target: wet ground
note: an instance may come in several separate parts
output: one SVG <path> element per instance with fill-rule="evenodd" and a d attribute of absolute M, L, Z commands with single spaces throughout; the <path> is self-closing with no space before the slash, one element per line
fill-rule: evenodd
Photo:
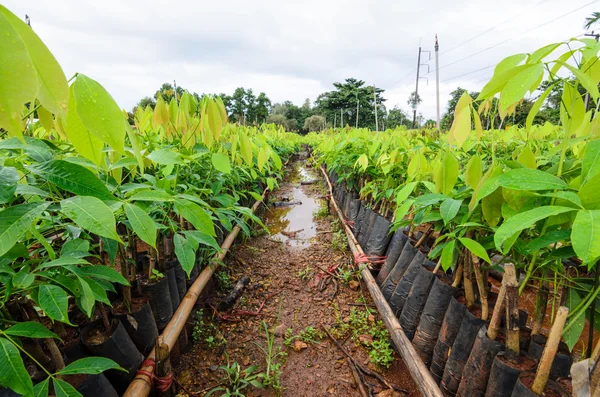
<path fill-rule="evenodd" d="M 236 382 L 243 396 L 361 396 L 345 355 L 323 331 L 323 326 L 364 367 L 382 374 L 390 384 L 406 389 L 406 393 L 392 392 L 372 377 L 365 377 L 367 390 L 378 396 L 419 396 L 418 392 L 403 362 L 389 346 L 387 333 L 375 310 L 369 294 L 354 267 L 338 222 L 326 212 L 325 184 L 303 158 L 290 164 L 285 182 L 271 195 L 270 202 L 299 201 L 303 204 L 269 208 L 262 216 L 271 233 L 257 232 L 256 236 L 237 246 L 228 257 L 226 270 L 215 274 L 223 292 L 213 293 L 194 326 L 197 342 L 184 356 L 175 371 L 178 381 L 188 393 L 181 391 L 180 395 L 203 396 L 216 387 L 227 387 L 232 391 Z M 251 281 L 233 310 L 223 313 L 213 311 L 220 299 L 242 275 L 250 277 Z M 262 389 L 249 385 L 240 389 L 244 382 L 225 379 L 225 372 L 219 366 L 229 367 L 231 374 L 236 372 L 236 362 L 242 371 L 258 365 L 254 372 L 240 374 L 246 381 L 257 380 L 268 385 Z M 317 184 L 301 185 L 301 181 L 317 179 Z M 216 391 L 213 396 L 224 395 L 224 391 Z"/>

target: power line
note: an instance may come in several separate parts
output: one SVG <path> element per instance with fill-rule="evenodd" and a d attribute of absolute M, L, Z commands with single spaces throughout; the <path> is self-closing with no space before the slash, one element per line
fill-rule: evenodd
<path fill-rule="evenodd" d="M 491 65 L 466 73 L 443 80 L 440 82 L 445 82 L 456 79 L 462 77 L 479 72 L 496 66 L 496 64 L 492 65 Z"/>
<path fill-rule="evenodd" d="M 533 31 L 571 14 L 580 10 L 594 3 L 598 2 L 598 0 L 594 0 L 586 4 L 564 14 L 558 16 L 552 19 L 524 32 L 490 46 L 486 48 L 466 56 L 455 61 L 440 67 L 442 69 L 455 64 L 472 57 L 480 54 L 514 39 L 522 36 Z"/>
<path fill-rule="evenodd" d="M 392 84 L 388 89 L 388 90 L 392 88 L 404 80 L 409 77 L 417 71 L 415 70 L 413 70 L 399 80 Z"/>
<path fill-rule="evenodd" d="M 513 16 L 481 33 L 478 34 L 455 46 L 445 51 L 440 55 L 444 55 L 478 38 L 494 30 L 498 27 L 503 25 L 515 19 L 521 15 L 516 12 Z M 531 10 L 548 1 L 549 0 L 543 0 L 530 7 Z"/>

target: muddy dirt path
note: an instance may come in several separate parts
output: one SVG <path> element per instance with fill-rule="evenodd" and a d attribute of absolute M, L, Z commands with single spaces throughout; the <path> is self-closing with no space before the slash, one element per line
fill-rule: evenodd
<path fill-rule="evenodd" d="M 228 366 L 233 373 L 238 363 L 242 371 L 254 365 L 259 367 L 251 374 L 240 374 L 249 381 L 255 379 L 268 385 L 262 390 L 249 385 L 239 391 L 245 396 L 361 396 L 346 357 L 324 333 L 323 326 L 366 368 L 381 373 L 389 383 L 405 389 L 407 393 L 392 392 L 373 378 L 366 377 L 374 396 L 419 396 L 418 392 L 404 364 L 388 342 L 388 334 L 378 316 L 367 290 L 354 266 L 338 221 L 334 215 L 327 215 L 326 186 L 319 173 L 308 166 L 305 154 L 290 164 L 285 181 L 270 197 L 270 202 L 302 202 L 298 204 L 275 207 L 271 205 L 261 216 L 270 230 L 270 235 L 257 229 L 255 236 L 236 246 L 227 260 L 227 267 L 217 272 L 215 278 L 219 284 L 193 320 L 193 331 L 196 342 L 182 358 L 175 370 L 176 377 L 191 396 L 202 396 L 215 387 L 228 387 L 234 390 L 220 366 Z M 243 275 L 251 280 L 234 309 L 220 314 L 214 310 L 220 300 Z M 301 181 L 318 179 L 318 183 L 301 186 Z M 223 395 L 224 391 L 216 391 L 213 396 Z"/>

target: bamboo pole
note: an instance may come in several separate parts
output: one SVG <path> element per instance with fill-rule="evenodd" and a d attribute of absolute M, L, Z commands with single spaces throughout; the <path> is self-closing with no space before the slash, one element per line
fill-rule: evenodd
<path fill-rule="evenodd" d="M 214 266 L 210 265 L 205 267 L 188 290 L 174 314 L 161 335 L 164 344 L 168 346 L 169 350 L 172 350 L 197 300 L 215 271 L 224 258 L 231 247 L 241 229 L 237 224 L 232 230 L 223 243 L 221 247 L 221 252 L 215 255 L 216 258 Z M 129 386 L 123 397 L 143 397 L 148 396 L 152 388 L 151 379 L 146 375 L 138 373 Z M 265 198 L 269 190 L 265 188 L 261 200 L 256 201 L 251 210 L 253 214 Z M 147 358 L 155 361 L 156 357 L 155 349 L 153 349 Z M 151 373 L 154 369 L 149 366 L 143 366 L 139 368 Z"/>
<path fill-rule="evenodd" d="M 519 339 L 520 335 L 518 301 L 518 289 L 519 287 L 514 267 L 505 267 L 505 271 L 503 283 L 505 287 L 506 322 L 506 344 L 507 348 L 517 355 L 520 353 Z"/>
<path fill-rule="evenodd" d="M 426 397 L 441 397 L 443 396 L 438 386 L 433 379 L 428 369 L 422 361 L 409 340 L 404 333 L 398 321 L 381 292 L 373 276 L 368 268 L 362 268 L 361 273 L 362 277 L 365 282 L 379 312 L 390 334 L 392 340 L 404 361 L 421 394 Z M 359 244 L 355 243 L 356 239 L 348 225 L 342 222 L 343 228 L 346 233 L 351 251 L 354 255 L 365 254 Z M 343 214 L 332 196 L 331 202 L 335 209 L 340 219 L 343 220 Z M 320 167 L 332 195 L 333 191 L 331 183 L 324 169 Z"/>
<path fill-rule="evenodd" d="M 538 395 L 542 395 L 549 377 L 550 369 L 558 349 L 562 333 L 569 311 L 568 307 L 562 306 L 557 311 L 554 323 L 549 334 L 546 344 L 539 362 L 538 368 L 531 391 Z"/>

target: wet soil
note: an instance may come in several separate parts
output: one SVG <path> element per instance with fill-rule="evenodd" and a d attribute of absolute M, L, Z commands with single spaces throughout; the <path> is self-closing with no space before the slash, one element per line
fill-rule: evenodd
<path fill-rule="evenodd" d="M 354 268 L 352 257 L 347 248 L 339 250 L 332 249 L 334 215 L 315 217 L 319 208 L 327 206 L 325 181 L 308 185 L 300 185 L 301 180 L 311 180 L 321 176 L 302 159 L 288 166 L 287 178 L 270 198 L 272 202 L 288 199 L 303 204 L 287 207 L 269 208 L 262 217 L 272 234 L 257 235 L 236 246 L 226 260 L 227 268 L 216 275 L 218 279 L 230 279 L 231 286 L 244 275 L 249 276 L 251 281 L 233 310 L 226 313 L 218 313 L 211 308 L 218 306 L 219 294 L 213 294 L 203 308 L 203 329 L 212 329 L 214 334 L 225 339 L 224 343 L 208 343 L 204 336 L 184 355 L 175 371 L 176 378 L 186 391 L 180 391 L 180 395 L 202 396 L 215 387 L 226 385 L 222 380 L 224 373 L 218 367 L 237 362 L 243 370 L 254 365 L 260 366 L 256 373 L 267 371 L 265 348 L 267 344 L 264 325 L 275 338 L 274 351 L 283 353 L 272 361 L 274 365 L 281 364 L 280 387 L 259 389 L 249 386 L 241 391 L 245 396 L 361 396 L 346 357 L 322 331 L 325 326 L 351 355 L 365 367 L 382 374 L 389 383 L 407 390 L 406 394 L 392 393 L 373 378 L 365 378 L 372 386 L 374 394 L 383 396 L 420 395 L 403 361 L 395 352 L 389 369 L 372 363 L 369 356 L 370 335 L 351 335 L 350 316 L 370 310 L 364 317 L 368 327 L 374 328 L 379 319 L 367 289 L 356 272 L 345 280 L 339 275 L 350 274 Z M 318 335 L 303 341 L 297 338 L 285 345 L 286 336 L 299 334 L 308 327 L 313 327 Z M 229 291 L 230 286 L 220 292 L 221 297 Z M 212 396 L 221 396 L 223 392 L 215 392 Z M 336 274 L 335 282 L 329 273 Z"/>

